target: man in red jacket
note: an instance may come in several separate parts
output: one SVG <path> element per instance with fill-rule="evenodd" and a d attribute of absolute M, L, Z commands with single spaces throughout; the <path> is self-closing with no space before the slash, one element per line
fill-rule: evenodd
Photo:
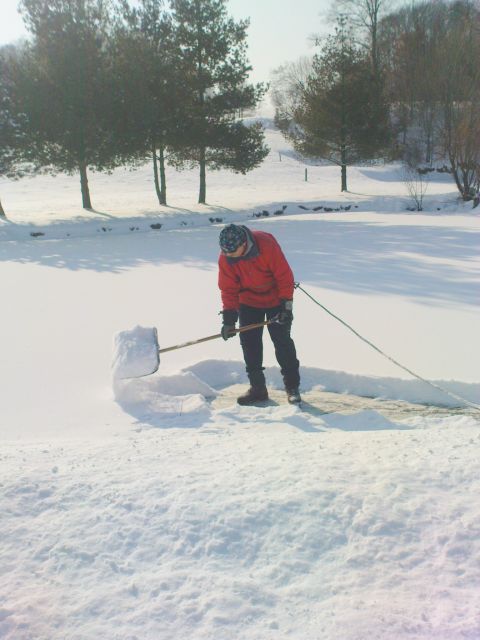
<path fill-rule="evenodd" d="M 301 403 L 299 390 L 300 378 L 295 346 L 290 334 L 293 317 L 292 311 L 294 284 L 293 273 L 276 239 L 269 233 L 251 230 L 244 226 L 230 224 L 222 229 L 219 240 L 220 248 L 218 281 L 223 305 L 223 317 L 222 336 L 225 340 L 236 335 L 233 331 L 239 318 L 240 327 L 276 318 L 275 322 L 267 326 L 273 343 L 277 360 L 280 366 L 289 403 Z M 237 400 L 240 405 L 248 405 L 267 400 L 268 394 L 263 369 L 263 327 L 239 333 L 250 386 L 249 390 Z"/>

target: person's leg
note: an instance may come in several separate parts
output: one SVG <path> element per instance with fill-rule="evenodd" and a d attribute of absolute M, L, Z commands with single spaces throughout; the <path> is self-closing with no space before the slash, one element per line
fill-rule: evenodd
<path fill-rule="evenodd" d="M 268 393 L 266 387 L 265 377 L 263 371 L 263 327 L 243 332 L 239 334 L 247 373 L 251 387 L 244 395 L 238 398 L 239 404 L 249 404 L 268 399 Z M 240 305 L 239 316 L 239 321 L 240 327 L 261 322 L 265 320 L 265 310 L 256 308 L 245 305 Z"/>
<path fill-rule="evenodd" d="M 299 366 L 299 362 L 297 358 L 295 344 L 290 334 L 291 328 L 291 323 L 287 324 L 273 323 L 267 326 L 274 346 L 276 358 L 280 366 L 286 390 L 298 390 L 300 383 Z M 267 320 L 274 317 L 280 312 L 281 307 L 277 307 L 266 310 Z"/>
<path fill-rule="evenodd" d="M 243 352 L 246 369 L 248 375 L 254 374 L 259 371 L 263 375 L 263 327 L 258 328 L 240 333 L 240 340 Z M 240 327 L 252 324 L 263 322 L 265 318 L 265 310 L 244 305 L 240 305 L 239 316 L 239 323 Z"/>

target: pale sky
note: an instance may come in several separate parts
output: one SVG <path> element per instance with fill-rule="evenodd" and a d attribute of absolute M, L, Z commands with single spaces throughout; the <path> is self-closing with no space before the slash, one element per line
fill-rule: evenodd
<path fill-rule="evenodd" d="M 304 55 L 312 55 L 314 50 L 308 36 L 323 33 L 330 28 L 325 17 L 332 0 L 229 0 L 228 4 L 229 14 L 236 19 L 250 18 L 250 26 L 248 34 L 249 52 L 249 59 L 254 69 L 251 77 L 252 81 L 268 81 L 271 70 L 288 61 L 293 61 Z M 26 35 L 22 20 L 17 11 L 18 0 L 0 0 L 0 45 L 11 42 Z"/>

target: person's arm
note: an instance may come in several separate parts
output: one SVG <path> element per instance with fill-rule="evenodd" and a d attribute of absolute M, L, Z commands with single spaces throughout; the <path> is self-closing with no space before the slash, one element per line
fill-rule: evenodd
<path fill-rule="evenodd" d="M 271 268 L 278 288 L 279 296 L 282 300 L 293 300 L 294 284 L 294 277 L 290 266 L 280 246 L 277 241 L 273 239 L 271 250 Z"/>
<path fill-rule="evenodd" d="M 219 266 L 218 285 L 220 289 L 223 307 L 222 314 L 223 322 L 221 330 L 221 334 L 224 340 L 226 340 L 236 335 L 233 331 L 235 327 L 238 317 L 239 297 L 240 283 L 238 278 L 234 273 L 223 256 L 219 257 Z"/>
<path fill-rule="evenodd" d="M 240 280 L 233 270 L 227 262 L 224 256 L 220 256 L 219 261 L 218 284 L 221 294 L 223 310 L 238 310 L 239 304 Z"/>

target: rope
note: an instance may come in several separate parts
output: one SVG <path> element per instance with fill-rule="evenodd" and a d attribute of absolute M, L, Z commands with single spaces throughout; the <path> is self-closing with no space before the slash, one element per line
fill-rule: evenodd
<path fill-rule="evenodd" d="M 397 361 L 392 357 L 385 353 L 370 341 L 357 332 L 355 329 L 319 302 L 304 289 L 301 287 L 300 283 L 295 283 L 295 288 L 300 290 L 316 304 L 347 328 L 359 338 L 375 350 L 394 364 L 416 378 L 434 388 L 462 403 L 480 412 L 480 405 L 476 403 L 472 402 L 417 374 Z"/>

